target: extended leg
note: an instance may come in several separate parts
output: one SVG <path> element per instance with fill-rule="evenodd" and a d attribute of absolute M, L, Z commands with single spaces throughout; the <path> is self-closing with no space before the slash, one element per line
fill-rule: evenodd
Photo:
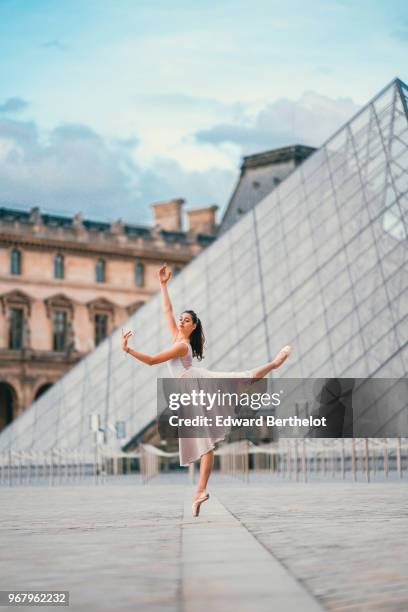
<path fill-rule="evenodd" d="M 262 378 L 268 374 L 272 370 L 277 368 L 286 360 L 289 355 L 291 351 L 291 347 L 289 345 L 281 349 L 273 361 L 252 370 L 252 376 L 255 378 Z"/>

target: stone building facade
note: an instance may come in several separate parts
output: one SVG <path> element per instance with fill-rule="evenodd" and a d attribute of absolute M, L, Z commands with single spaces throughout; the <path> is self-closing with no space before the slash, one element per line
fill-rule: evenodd
<path fill-rule="evenodd" d="M 27 211 L 0 207 L 0 430 L 9 423 L 134 312 L 158 289 L 157 270 L 165 261 L 176 275 L 181 269 L 215 239 L 215 213 L 217 205 L 187 211 L 188 227 L 182 230 L 182 198 L 153 204 L 154 223 L 151 227 L 130 225 L 118 220 L 110 224 L 84 219 L 79 212 L 72 218 L 42 213 L 38 207 Z"/>
<path fill-rule="evenodd" d="M 267 196 L 305 160 L 317 149 L 313 147 L 302 145 L 291 145 L 250 155 L 243 157 L 240 174 L 235 188 L 228 203 L 217 234 L 222 235 L 248 212 Z"/>

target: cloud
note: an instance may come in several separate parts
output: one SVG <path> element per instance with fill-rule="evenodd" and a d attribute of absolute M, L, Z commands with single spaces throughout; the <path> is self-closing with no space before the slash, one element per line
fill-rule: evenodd
<path fill-rule="evenodd" d="M 44 48 L 51 49 L 55 49 L 59 51 L 64 51 L 67 49 L 67 45 L 56 39 L 55 39 L 44 42 L 41 46 Z"/>
<path fill-rule="evenodd" d="M 170 159 L 156 159 L 151 170 L 143 172 L 140 182 L 140 188 L 143 193 L 149 194 L 149 202 L 164 200 L 170 197 L 181 197 L 187 200 L 186 208 L 197 206 L 217 204 L 221 207 L 227 200 L 231 192 L 237 177 L 237 173 L 227 169 L 216 168 L 200 171 L 196 170 L 186 172 L 178 162 Z"/>
<path fill-rule="evenodd" d="M 139 144 L 139 140 L 136 136 L 131 136 L 127 138 L 117 138 L 115 141 L 118 145 L 124 147 L 124 148 L 133 149 Z"/>
<path fill-rule="evenodd" d="M 19 97 L 11 97 L 6 100 L 3 104 L 0 104 L 0 113 L 16 113 L 20 112 L 28 107 L 29 103 L 25 100 Z"/>
<path fill-rule="evenodd" d="M 187 172 L 178 162 L 166 159 L 156 159 L 148 169 L 142 169 L 133 158 L 133 148 L 138 143 L 136 139 L 109 141 L 84 124 L 63 124 L 44 134 L 35 123 L 4 119 L 0 121 L 0 202 L 1 206 L 23 205 L 28 207 L 35 206 L 57 213 L 72 214 L 80 210 L 87 218 L 112 219 L 120 217 L 126 222 L 150 224 L 153 218 L 149 205 L 154 201 L 180 197 L 186 199 L 189 206 L 217 203 L 222 204 L 227 198 L 235 178 L 233 172 L 214 169 L 202 172 Z"/>
<path fill-rule="evenodd" d="M 128 188 L 128 180 L 125 167 L 129 162 L 125 153 L 110 147 L 94 132 L 86 126 L 78 125 L 61 125 L 45 137 L 34 123 L 1 120 L 0 125 L 0 197 L 2 201 L 19 202 L 23 204 L 65 209 L 82 210 L 88 212 L 106 214 L 125 201 L 128 205 L 131 198 Z"/>
<path fill-rule="evenodd" d="M 286 99 L 279 99 L 267 105 L 251 119 L 241 117 L 235 122 L 217 124 L 210 128 L 196 133 L 197 142 L 209 143 L 216 146 L 225 143 L 232 143 L 240 146 L 244 154 L 248 154 L 268 149 L 295 144 L 303 144 L 313 146 L 319 146 L 354 115 L 361 108 L 349 98 L 342 98 L 332 99 L 309 90 L 297 101 Z"/>
<path fill-rule="evenodd" d="M 360 109 L 350 98 L 332 99 L 308 90 L 299 100 L 279 99 L 255 111 L 248 106 L 233 107 L 232 117 L 194 135 L 191 155 L 199 155 L 201 150 L 207 149 L 208 163 L 200 169 L 190 167 L 181 160 L 163 156 L 152 157 L 142 166 L 136 161 L 140 156 L 141 139 L 131 132 L 127 137 L 110 139 L 82 123 L 61 124 L 45 134 L 35 122 L 4 118 L 0 120 L 0 205 L 20 204 L 27 206 L 38 206 L 66 214 L 82 211 L 86 217 L 108 219 L 120 217 L 128 222 L 150 224 L 152 219 L 149 203 L 179 197 L 186 199 L 186 208 L 216 203 L 222 208 L 229 198 L 238 176 L 235 164 L 241 154 L 249 154 L 296 143 L 319 146 Z M 221 167 L 218 152 L 234 157 L 234 164 Z"/>

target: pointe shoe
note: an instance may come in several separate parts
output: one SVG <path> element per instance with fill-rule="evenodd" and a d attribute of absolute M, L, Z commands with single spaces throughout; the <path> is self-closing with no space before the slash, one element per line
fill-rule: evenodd
<path fill-rule="evenodd" d="M 209 494 L 206 492 L 195 499 L 194 500 L 192 506 L 192 513 L 193 517 L 197 517 L 199 515 L 200 509 L 201 504 L 205 501 L 209 499 Z"/>
<path fill-rule="evenodd" d="M 281 349 L 277 355 L 274 361 L 276 365 L 275 366 L 276 368 L 280 366 L 285 361 L 292 351 L 292 347 L 289 345 L 287 345 Z"/>

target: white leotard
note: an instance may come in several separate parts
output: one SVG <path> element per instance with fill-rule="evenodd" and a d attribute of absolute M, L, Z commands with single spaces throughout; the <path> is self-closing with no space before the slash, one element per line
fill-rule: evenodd
<path fill-rule="evenodd" d="M 191 344 L 180 340 L 188 346 L 188 351 L 186 355 L 182 357 L 175 357 L 167 362 L 170 371 L 171 377 L 176 378 L 246 378 L 250 378 L 254 377 L 256 370 L 238 371 L 213 371 L 203 367 L 197 367 L 192 365 L 192 361 L 193 357 Z"/>
<path fill-rule="evenodd" d="M 188 345 L 188 351 L 186 355 L 182 357 L 176 357 L 168 361 L 168 365 L 172 378 L 178 378 L 188 376 L 188 372 L 192 365 L 192 348 L 189 342 L 180 341 Z"/>
<path fill-rule="evenodd" d="M 175 357 L 167 362 L 170 372 L 171 377 L 176 378 L 240 378 L 244 379 L 254 377 L 256 370 L 250 370 L 239 372 L 222 372 L 214 371 L 201 367 L 192 366 L 192 348 L 189 342 L 180 341 L 188 345 L 188 351 L 184 357 Z M 208 427 L 208 436 L 196 438 L 187 438 L 179 437 L 180 465 L 186 466 L 197 459 L 203 454 L 214 448 L 216 443 L 222 441 L 231 428 L 227 426 L 223 428 L 218 427 L 214 428 Z M 206 390 L 214 388 L 214 392 L 218 391 L 218 383 L 211 388 L 210 381 L 207 381 L 205 388 Z M 187 385 L 186 389 L 187 393 L 191 388 Z M 184 381 L 182 387 L 183 389 L 187 381 Z"/>

